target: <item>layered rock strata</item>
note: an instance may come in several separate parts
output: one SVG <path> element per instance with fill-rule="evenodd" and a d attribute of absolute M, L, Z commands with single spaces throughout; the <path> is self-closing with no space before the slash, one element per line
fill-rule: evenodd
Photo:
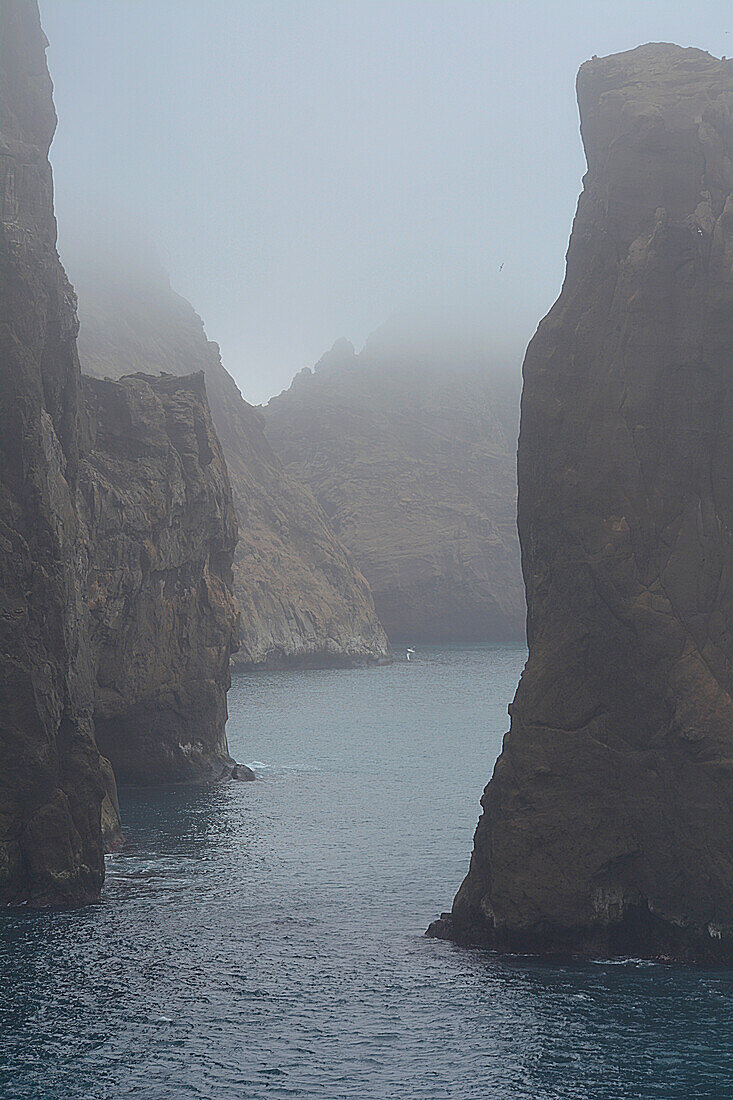
<path fill-rule="evenodd" d="M 225 463 L 209 412 L 203 374 L 186 377 L 135 375 L 116 382 L 83 379 L 91 432 L 90 449 L 81 462 L 81 485 L 91 549 L 88 580 L 92 654 L 96 675 L 94 718 L 98 747 L 112 763 L 118 782 L 140 785 L 216 780 L 233 774 L 234 762 L 229 756 L 225 733 L 230 656 L 237 645 L 238 616 L 232 590 L 232 563 L 237 530 Z"/>
<path fill-rule="evenodd" d="M 470 869 L 449 913 L 431 929 L 436 934 L 513 951 L 617 953 L 731 963 L 733 959 L 733 162 L 733 63 L 672 45 L 647 45 L 631 52 L 587 62 L 578 75 L 578 95 L 588 167 L 573 229 L 562 294 L 531 342 L 525 361 L 519 457 L 519 524 L 528 606 L 529 660 L 511 709 L 511 728 L 485 794 Z"/>
<path fill-rule="evenodd" d="M 103 878 L 102 804 L 106 793 L 105 775 L 92 731 L 93 679 L 86 598 L 87 548 L 79 508 L 79 430 L 81 383 L 75 344 L 76 324 L 73 295 L 57 255 L 51 169 L 47 156 L 56 121 L 37 5 L 31 0 L 4 0 L 0 10 L 0 540 L 0 904 L 73 904 L 96 898 Z M 114 830 L 108 798 L 107 829 Z"/>
<path fill-rule="evenodd" d="M 287 391 L 270 401 L 265 410 L 267 436 L 290 472 L 312 490 L 372 588 L 377 612 L 391 640 L 419 642 L 478 642 L 523 639 L 525 612 L 516 524 L 516 440 L 518 424 L 519 386 L 512 371 L 494 368 L 486 348 L 466 341 L 420 342 L 396 322 L 375 333 L 358 356 L 349 342 L 341 339 L 312 371 L 301 372 Z"/>
<path fill-rule="evenodd" d="M 264 435 L 262 414 L 243 399 L 235 383 L 222 364 L 218 345 L 207 340 L 202 322 L 188 302 L 173 292 L 163 271 L 141 256 L 118 272 L 84 252 L 83 243 L 73 267 L 78 292 L 81 324 L 79 344 L 83 370 L 92 376 L 116 378 L 140 370 L 150 373 L 162 371 L 177 375 L 203 370 L 213 418 L 226 458 L 239 527 L 239 541 L 234 560 L 234 588 L 241 614 L 240 647 L 234 661 L 242 667 L 357 665 L 390 659 L 389 643 L 376 615 L 370 589 L 308 489 L 287 475 Z"/>

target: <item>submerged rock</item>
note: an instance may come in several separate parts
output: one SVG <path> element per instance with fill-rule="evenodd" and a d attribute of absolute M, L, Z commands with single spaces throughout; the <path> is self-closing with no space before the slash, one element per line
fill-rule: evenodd
<path fill-rule="evenodd" d="M 519 524 L 528 606 L 529 660 L 511 709 L 511 728 L 484 797 L 470 869 L 448 917 L 433 925 L 432 933 L 512 951 L 620 953 L 733 963 L 733 245 L 733 63 L 671 45 L 652 45 L 584 64 L 578 76 L 578 95 L 588 166 L 568 253 L 564 289 L 526 352 L 519 452 Z"/>
<path fill-rule="evenodd" d="M 374 334 L 358 356 L 349 342 L 339 340 L 313 371 L 299 374 L 289 389 L 270 401 L 265 410 L 267 436 L 291 473 L 312 490 L 372 588 L 377 612 L 392 641 L 478 642 L 524 639 L 525 609 L 516 526 L 516 445 L 519 387 L 510 370 L 495 369 L 485 348 L 462 340 L 419 340 L 397 320 Z"/>
<path fill-rule="evenodd" d="M 91 645 L 96 674 L 94 718 L 98 745 L 112 763 L 118 782 L 139 785 L 209 781 L 231 776 L 234 762 L 229 755 L 225 733 L 230 656 L 237 644 L 238 615 L 232 591 L 232 560 L 238 532 L 225 463 L 209 412 L 203 374 L 186 377 L 134 375 L 116 382 L 84 378 L 84 389 L 91 426 L 91 448 L 82 460 L 81 483 L 91 549 L 88 585 L 91 614 Z"/>
<path fill-rule="evenodd" d="M 254 771 L 246 765 L 241 763 L 238 763 L 232 768 L 231 775 L 233 779 L 247 782 L 256 780 L 256 775 Z"/>
<path fill-rule="evenodd" d="M 117 272 L 103 260 L 85 255 L 83 244 L 80 253 L 74 266 L 81 322 L 79 345 L 83 371 L 99 378 L 116 378 L 141 370 L 147 373 L 163 371 L 178 375 L 204 371 L 210 407 L 228 467 L 240 534 L 233 565 L 235 594 L 241 612 L 240 645 L 234 660 L 239 667 L 336 666 L 382 662 L 390 658 L 389 643 L 376 614 L 370 589 L 309 490 L 287 474 L 266 439 L 262 414 L 246 402 L 221 362 L 218 345 L 207 340 L 201 320 L 188 302 L 173 292 L 163 271 L 142 255 Z"/>
<path fill-rule="evenodd" d="M 86 597 L 87 553 L 78 495 L 81 382 L 75 343 L 76 323 L 73 294 L 57 255 L 49 149 L 56 121 L 37 5 L 29 0 L 4 0 L 0 8 L 0 442 L 0 904 L 64 905 L 86 902 L 98 896 L 103 878 L 102 804 L 105 800 L 105 830 L 111 843 L 117 832 L 113 788 L 108 788 L 92 730 L 93 679 Z"/>

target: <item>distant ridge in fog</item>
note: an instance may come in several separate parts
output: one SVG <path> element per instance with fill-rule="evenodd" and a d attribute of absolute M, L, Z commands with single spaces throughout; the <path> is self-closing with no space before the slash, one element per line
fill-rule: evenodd
<path fill-rule="evenodd" d="M 515 461 L 519 394 L 518 369 L 494 357 L 487 341 L 440 330 L 438 324 L 418 334 L 414 315 L 396 315 L 371 336 L 360 354 L 343 338 L 311 370 L 300 371 L 290 387 L 264 407 L 267 435 L 290 471 L 311 488 L 372 587 L 377 611 L 391 638 L 425 642 L 506 640 L 524 637 L 524 604 L 516 529 Z"/>

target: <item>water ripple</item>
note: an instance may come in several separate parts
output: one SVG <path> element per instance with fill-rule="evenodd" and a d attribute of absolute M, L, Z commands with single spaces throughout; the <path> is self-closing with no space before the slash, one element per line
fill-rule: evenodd
<path fill-rule="evenodd" d="M 5 1100 L 273 1100 L 296 1097 L 335 1100 L 678 1100 L 733 1096 L 733 979 L 729 974 L 660 966 L 630 959 L 558 966 L 525 957 L 503 958 L 424 938 L 422 929 L 447 904 L 465 872 L 481 792 L 505 731 L 506 710 L 525 657 L 521 649 L 421 650 L 420 662 L 388 669 L 234 677 L 230 742 L 238 759 L 253 759 L 260 782 L 198 790 L 122 794 L 127 846 L 111 858 L 102 902 L 77 913 L 3 913 L 0 947 L 0 1095 Z"/>

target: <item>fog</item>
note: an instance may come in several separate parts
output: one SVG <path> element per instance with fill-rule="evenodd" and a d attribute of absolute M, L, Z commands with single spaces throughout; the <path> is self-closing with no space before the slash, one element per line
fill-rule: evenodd
<path fill-rule="evenodd" d="M 725 2 L 489 2 L 450 0 L 40 0 L 60 124 L 52 147 L 60 250 L 71 276 L 84 253 L 108 252 L 120 264 L 130 233 L 146 241 L 170 272 L 173 287 L 192 301 L 248 400 L 264 401 L 344 335 L 358 347 L 394 312 L 435 319 L 488 341 L 500 360 L 520 362 L 526 342 L 560 290 L 567 242 L 584 166 L 574 93 L 575 72 L 583 60 L 658 39 L 698 46 L 719 56 L 733 51 L 733 15 Z"/>

